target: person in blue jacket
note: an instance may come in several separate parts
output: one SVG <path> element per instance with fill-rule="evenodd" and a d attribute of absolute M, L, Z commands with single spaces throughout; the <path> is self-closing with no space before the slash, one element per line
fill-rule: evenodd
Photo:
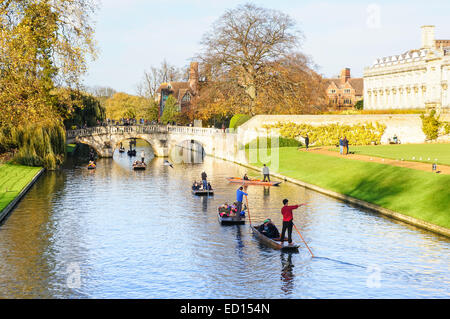
<path fill-rule="evenodd" d="M 243 195 L 248 196 L 248 194 L 243 191 L 243 187 L 241 186 L 236 192 L 237 210 L 238 214 L 239 213 L 242 211 L 242 207 Z"/>

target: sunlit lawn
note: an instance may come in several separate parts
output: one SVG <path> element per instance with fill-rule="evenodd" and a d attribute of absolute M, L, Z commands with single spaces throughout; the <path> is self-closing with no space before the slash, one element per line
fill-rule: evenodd
<path fill-rule="evenodd" d="M 37 174 L 41 168 L 37 167 L 32 167 L 16 165 L 4 164 L 0 166 L 0 211 L 2 211 L 23 189 L 33 178 Z"/>
<path fill-rule="evenodd" d="M 355 154 L 359 154 L 390 159 L 397 159 L 401 160 L 422 162 L 429 163 L 435 163 L 439 164 L 450 165 L 450 144 L 393 144 L 389 145 L 361 146 L 349 146 L 350 152 L 354 152 Z M 330 147 L 330 150 L 337 151 L 340 149 Z"/>
<path fill-rule="evenodd" d="M 359 199 L 438 225 L 450 228 L 450 176 L 406 168 L 330 156 L 306 152 L 299 152 L 297 148 L 288 147 L 279 149 L 279 173 L 330 190 Z M 258 166 L 263 166 L 260 162 Z"/>

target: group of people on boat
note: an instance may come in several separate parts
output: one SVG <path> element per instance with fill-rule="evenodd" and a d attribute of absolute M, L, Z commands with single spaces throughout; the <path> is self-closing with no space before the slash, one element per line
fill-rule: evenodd
<path fill-rule="evenodd" d="M 238 209 L 238 205 L 237 202 L 236 202 L 231 205 L 229 205 L 226 203 L 218 207 L 219 215 L 222 217 L 226 217 L 241 216 L 245 215 L 245 211 L 240 212 Z"/>
<path fill-rule="evenodd" d="M 142 160 L 143 161 L 136 160 L 133 162 L 133 166 L 146 166 L 145 162 Z"/>
<path fill-rule="evenodd" d="M 197 183 L 195 180 L 192 186 L 192 190 L 197 191 L 199 190 L 212 191 L 213 189 L 211 185 L 207 180 L 207 176 L 206 172 L 203 171 L 201 174 L 201 183 Z"/>
<path fill-rule="evenodd" d="M 203 183 L 201 184 L 196 181 L 195 180 L 192 186 L 192 190 L 196 191 L 199 190 L 205 190 L 212 191 L 213 189 L 210 183 L 208 181 L 205 188 Z"/>

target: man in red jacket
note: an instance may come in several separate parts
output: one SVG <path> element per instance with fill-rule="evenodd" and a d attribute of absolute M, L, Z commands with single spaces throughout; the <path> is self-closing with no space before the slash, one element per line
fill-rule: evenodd
<path fill-rule="evenodd" d="M 288 199 L 284 199 L 283 202 L 284 205 L 281 210 L 283 217 L 282 233 L 280 239 L 281 242 L 285 241 L 284 240 L 286 229 L 288 232 L 288 244 L 292 243 L 292 239 L 293 217 L 293 210 L 298 208 L 301 206 L 306 205 L 304 204 L 289 206 L 288 205 Z"/>

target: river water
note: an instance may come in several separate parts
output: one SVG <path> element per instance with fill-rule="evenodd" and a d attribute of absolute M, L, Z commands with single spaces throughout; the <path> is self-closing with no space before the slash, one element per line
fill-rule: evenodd
<path fill-rule="evenodd" d="M 0 228 L 0 297 L 15 298 L 450 298 L 450 240 L 349 205 L 289 183 L 282 183 L 280 187 L 249 186 L 248 190 L 251 219 L 254 224 L 269 217 L 280 227 L 282 198 L 289 198 L 291 204 L 305 202 L 310 204 L 295 211 L 295 221 L 314 254 L 320 258 L 313 258 L 303 244 L 298 254 L 286 254 L 261 245 L 251 233 L 248 224 L 239 226 L 219 226 L 216 213 L 218 204 L 233 201 L 237 185 L 228 183 L 225 178 L 229 176 L 241 176 L 248 170 L 240 166 L 208 157 L 200 164 L 178 164 L 173 167 L 163 165 L 164 159 L 152 158 L 146 171 L 131 171 L 131 158 L 124 154 L 115 153 L 114 159 L 100 159 L 96 171 L 87 171 L 85 164 L 73 163 L 60 172 L 48 172 L 43 175 Z M 189 190 L 192 182 L 205 170 L 215 190 L 214 197 L 194 197 Z M 151 150 L 138 143 L 138 153 L 145 148 L 148 155 Z M 257 172 L 248 171 L 249 175 L 258 176 Z M 294 240 L 300 242 L 299 236 L 294 233 Z"/>

